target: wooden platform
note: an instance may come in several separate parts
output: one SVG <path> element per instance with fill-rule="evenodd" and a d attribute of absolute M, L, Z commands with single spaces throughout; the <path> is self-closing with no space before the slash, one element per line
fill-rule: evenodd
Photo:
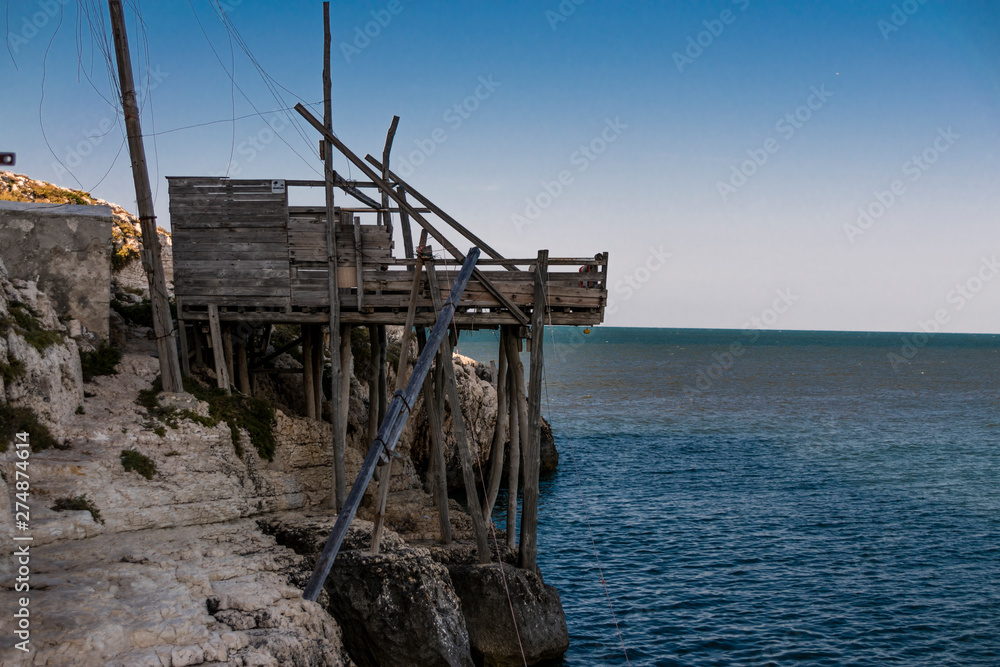
<path fill-rule="evenodd" d="M 168 177 L 172 226 L 175 292 L 180 320 L 208 320 L 208 305 L 217 306 L 220 320 L 279 323 L 327 323 L 330 309 L 326 214 L 323 208 L 289 207 L 286 181 Z M 374 213 L 374 209 L 339 209 L 335 209 L 337 259 L 341 323 L 403 325 L 406 317 L 417 259 L 394 258 L 391 227 L 361 222 L 361 212 Z M 492 328 L 502 325 L 524 323 L 495 294 L 496 289 L 529 318 L 535 305 L 534 259 L 482 259 L 459 304 L 454 321 L 462 328 Z M 602 322 L 607 301 L 607 252 L 591 258 L 550 258 L 546 286 L 546 324 L 591 326 Z M 435 258 L 424 252 L 422 262 L 436 266 L 442 298 L 446 298 L 459 263 L 440 251 Z M 435 320 L 433 301 L 425 276 L 421 275 L 414 324 L 427 325 Z"/>

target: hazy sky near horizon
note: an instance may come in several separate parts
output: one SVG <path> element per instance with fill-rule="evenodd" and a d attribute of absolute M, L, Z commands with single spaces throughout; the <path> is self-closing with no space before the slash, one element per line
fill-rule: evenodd
<path fill-rule="evenodd" d="M 333 3 L 333 101 L 335 131 L 356 153 L 380 155 L 391 117 L 401 116 L 393 153 L 393 169 L 507 256 L 526 257 L 545 247 L 556 257 L 611 252 L 609 325 L 673 327 L 804 329 L 907 331 L 1000 332 L 1000 200 L 1000 4 L 984 1 L 767 2 L 760 0 L 607 3 L 590 0 L 458 4 L 405 0 Z M 166 176 L 225 175 L 242 178 L 319 178 L 318 135 L 286 107 L 322 99 L 322 3 L 316 0 L 269 3 L 258 0 L 125 0 L 159 221 L 169 227 Z M 84 190 L 134 210 L 134 193 L 124 137 L 103 49 L 109 38 L 104 0 L 10 0 L 5 3 L 6 49 L 0 55 L 0 151 L 17 151 L 16 172 Z M 359 175 L 338 155 L 336 169 Z"/>

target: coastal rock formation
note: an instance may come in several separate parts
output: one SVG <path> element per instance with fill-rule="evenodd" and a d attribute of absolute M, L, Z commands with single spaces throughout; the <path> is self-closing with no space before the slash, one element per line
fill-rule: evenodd
<path fill-rule="evenodd" d="M 560 657 L 569 648 L 569 635 L 559 594 L 553 587 L 545 585 L 540 575 L 504 563 L 485 565 L 453 565 L 449 567 L 452 584 L 461 602 L 472 651 L 477 663 L 490 667 L 512 667 Z"/>
<path fill-rule="evenodd" d="M 302 558 L 257 530 L 252 520 L 96 537 L 87 540 L 65 541 L 42 548 L 32 547 L 31 570 L 31 653 L 14 650 L 7 632 L 0 642 L 5 665 L 54 665 L 135 667 L 142 666 L 218 664 L 225 665 L 352 665 L 342 646 L 340 630 L 320 604 L 303 600 L 295 578 L 302 568 Z M 13 610 L 12 592 L 5 591 L 3 597 Z"/>
<path fill-rule="evenodd" d="M 0 370 L 0 399 L 11 405 L 30 408 L 42 419 L 56 424 L 73 413 L 83 400 L 83 382 L 79 352 L 76 342 L 67 336 L 67 329 L 59 320 L 47 296 L 37 290 L 35 283 L 20 280 L 9 281 L 5 267 L 0 261 Z"/>

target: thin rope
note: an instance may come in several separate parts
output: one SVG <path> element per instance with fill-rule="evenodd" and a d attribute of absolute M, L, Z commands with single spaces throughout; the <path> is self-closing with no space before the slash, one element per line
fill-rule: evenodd
<path fill-rule="evenodd" d="M 628 654 L 614 608 L 603 570 L 594 536 L 587 503 L 584 494 L 578 467 L 575 445 L 571 436 L 565 435 L 570 447 L 577 488 L 583 510 L 596 565 L 598 569 L 600 582 L 604 590 L 609 608 L 627 665 L 630 665 Z M 553 348 L 556 346 L 551 311 L 548 300 L 548 292 L 543 283 L 543 289 L 545 296 L 545 305 L 548 316 Z M 553 414 L 546 376 L 543 371 L 542 377 L 544 388 L 546 403 L 550 416 Z"/>

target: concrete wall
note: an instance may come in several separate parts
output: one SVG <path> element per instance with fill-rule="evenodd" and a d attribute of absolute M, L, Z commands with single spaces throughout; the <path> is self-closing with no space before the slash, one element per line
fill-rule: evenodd
<path fill-rule="evenodd" d="M 60 316 L 67 315 L 104 339 L 108 337 L 110 290 L 110 262 L 112 215 L 109 206 L 65 205 L 0 201 L 0 255 L 11 278 L 36 281 L 40 290 L 48 294 Z"/>

